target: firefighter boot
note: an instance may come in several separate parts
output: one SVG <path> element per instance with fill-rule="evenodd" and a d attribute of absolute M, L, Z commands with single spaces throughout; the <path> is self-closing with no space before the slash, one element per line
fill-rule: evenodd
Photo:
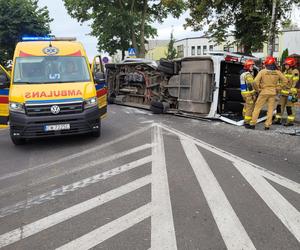
<path fill-rule="evenodd" d="M 292 126 L 294 125 L 295 115 L 293 113 L 292 106 L 287 106 L 286 108 L 288 116 L 287 118 L 287 122 L 283 125 L 286 126 Z"/>
<path fill-rule="evenodd" d="M 276 113 L 275 118 L 273 124 L 277 125 L 281 125 L 282 123 L 282 118 L 281 105 L 278 104 L 276 108 Z"/>

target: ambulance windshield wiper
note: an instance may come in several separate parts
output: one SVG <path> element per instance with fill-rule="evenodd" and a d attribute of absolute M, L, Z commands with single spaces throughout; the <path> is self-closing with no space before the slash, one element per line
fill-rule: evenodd
<path fill-rule="evenodd" d="M 52 82 L 39 82 L 42 84 L 50 84 L 63 83 L 77 82 L 79 81 L 54 81 Z"/>

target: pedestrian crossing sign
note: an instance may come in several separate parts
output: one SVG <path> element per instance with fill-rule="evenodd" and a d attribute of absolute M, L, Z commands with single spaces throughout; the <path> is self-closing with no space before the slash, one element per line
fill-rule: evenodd
<path fill-rule="evenodd" d="M 136 49 L 134 48 L 129 48 L 128 51 L 128 56 L 131 57 L 136 57 Z"/>

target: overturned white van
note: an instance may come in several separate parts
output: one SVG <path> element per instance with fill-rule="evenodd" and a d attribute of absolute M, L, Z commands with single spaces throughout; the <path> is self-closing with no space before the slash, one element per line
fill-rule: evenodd
<path fill-rule="evenodd" d="M 107 79 L 109 91 L 109 102 L 113 103 L 150 109 L 155 113 L 171 113 L 185 116 L 198 118 L 219 119 L 235 125 L 243 125 L 243 119 L 242 115 L 243 105 L 243 99 L 240 93 L 240 72 L 243 67 L 242 62 L 247 59 L 257 59 L 255 58 L 233 53 L 221 52 L 212 52 L 207 56 L 199 56 L 187 57 L 171 61 L 161 60 L 157 68 L 147 61 L 132 62 L 128 62 L 117 64 L 110 64 L 106 65 L 107 71 Z"/>

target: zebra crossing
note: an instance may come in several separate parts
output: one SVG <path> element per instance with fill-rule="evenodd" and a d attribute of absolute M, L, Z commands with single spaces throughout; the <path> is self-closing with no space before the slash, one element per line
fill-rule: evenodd
<path fill-rule="evenodd" d="M 222 187 L 220 178 L 216 177 L 202 150 L 206 151 L 229 162 L 240 174 L 243 179 L 260 198 L 270 211 L 290 234 L 299 245 L 300 241 L 300 220 L 299 205 L 300 184 L 206 143 L 163 124 L 153 123 L 134 132 L 107 143 L 46 163 L 16 172 L 9 173 L 0 177 L 0 183 L 34 173 L 39 171 L 39 177 L 26 183 L 27 188 L 41 187 L 62 177 L 74 176 L 79 173 L 93 172 L 94 174 L 54 188 L 40 192 L 37 188 L 37 194 L 4 206 L 4 201 L 7 195 L 20 193 L 25 184 L 21 182 L 0 189 L 0 227 L 3 232 L 0 236 L 0 248 L 10 247 L 14 250 L 17 243 L 20 249 L 27 249 L 31 240 L 38 240 L 38 235 L 49 230 L 74 220 L 80 216 L 84 217 L 94 209 L 98 209 L 140 189 L 149 186 L 151 187 L 150 198 L 132 209 L 109 221 L 75 236 L 70 236 L 57 245 L 54 244 L 53 249 L 82 249 L 101 248 L 101 244 L 116 237 L 143 222 L 148 221 L 150 230 L 150 239 L 145 241 L 142 249 L 165 250 L 183 249 L 181 242 L 184 237 L 178 233 L 174 203 L 177 194 L 173 190 L 168 173 L 171 167 L 182 167 L 169 165 L 165 148 L 165 141 L 171 137 L 177 140 L 183 152 L 182 158 L 186 158 L 190 168 L 198 184 L 198 190 L 194 193 L 202 192 L 214 222 L 227 249 L 258 249 L 251 233 L 238 213 Z M 94 196 L 79 202 L 72 202 L 72 205 L 39 218 L 30 219 L 28 223 L 22 223 L 17 227 L 6 230 L 3 226 L 2 220 L 7 220 L 21 213 L 44 206 L 51 202 L 63 199 L 82 191 L 88 192 L 90 188 L 103 182 L 107 182 L 117 177 L 123 179 L 133 171 L 139 170 L 147 167 L 151 169 L 150 173 L 142 175 L 111 188 Z M 293 204 L 273 186 L 270 181 L 279 185 L 296 194 L 298 199 Z M 108 154 L 116 149 L 118 143 L 127 141 L 134 137 L 145 137 L 142 144 L 136 145 L 129 144 L 117 152 Z M 90 159 L 86 156 L 102 150 L 104 157 Z M 64 163 L 74 161 L 72 168 L 63 168 Z M 42 241 L 35 244 L 39 248 L 44 250 Z M 78 159 L 85 157 L 86 163 L 81 163 Z M 106 166 L 105 171 L 100 172 L 100 166 Z M 187 211 L 183 209 L 176 208 L 183 214 Z M 204 249 L 199 245 L 194 249 Z M 48 242 L 56 239 L 47 238 Z M 26 240 L 27 245 L 21 245 Z M 183 189 L 189 187 L 179 187 Z"/>

